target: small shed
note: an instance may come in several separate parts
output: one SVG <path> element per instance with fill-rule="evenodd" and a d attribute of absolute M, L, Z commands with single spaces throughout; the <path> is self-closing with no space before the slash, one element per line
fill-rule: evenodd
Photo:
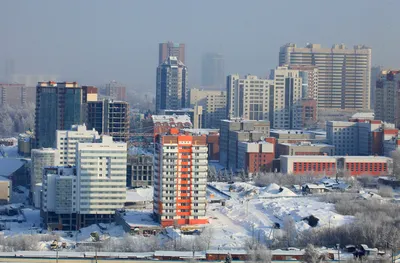
<path fill-rule="evenodd" d="M 315 194 L 327 192 L 329 190 L 324 186 L 326 185 L 320 184 L 313 184 L 310 183 L 302 185 L 302 193 L 305 194 Z"/>

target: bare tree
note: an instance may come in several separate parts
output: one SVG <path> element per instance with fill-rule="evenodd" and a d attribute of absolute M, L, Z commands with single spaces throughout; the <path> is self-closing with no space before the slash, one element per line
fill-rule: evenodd
<path fill-rule="evenodd" d="M 287 246 L 289 247 L 293 245 L 295 243 L 297 236 L 296 224 L 294 220 L 291 216 L 286 216 L 284 219 L 283 225 L 283 229 L 285 233 L 285 236 L 287 240 Z"/>
<path fill-rule="evenodd" d="M 393 196 L 393 188 L 389 186 L 381 185 L 379 187 L 378 194 L 383 197 L 387 197 L 392 198 Z"/>
<path fill-rule="evenodd" d="M 400 151 L 398 150 L 396 150 L 391 153 L 391 156 L 393 160 L 392 171 L 394 176 L 398 179 L 400 179 Z"/>
<path fill-rule="evenodd" d="M 317 263 L 321 262 L 321 259 L 319 251 L 313 246 L 315 245 L 310 244 L 309 243 L 305 249 L 304 258 L 304 262 L 307 263 Z"/>
<path fill-rule="evenodd" d="M 257 244 L 247 249 L 247 252 L 248 258 L 247 262 L 252 263 L 258 262 L 261 263 L 267 263 L 271 262 L 272 258 L 272 256 L 271 251 L 267 249 L 264 245 L 258 244 Z"/>

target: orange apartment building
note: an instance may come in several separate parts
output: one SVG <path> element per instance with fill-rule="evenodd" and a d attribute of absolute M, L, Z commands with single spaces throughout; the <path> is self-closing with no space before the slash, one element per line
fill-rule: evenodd
<path fill-rule="evenodd" d="M 154 199 L 153 212 L 160 223 L 163 227 L 170 226 L 174 226 L 204 224 L 208 223 L 206 216 L 206 188 L 208 165 L 208 160 L 206 136 L 199 136 L 179 134 L 178 129 L 172 129 L 168 135 L 158 135 L 156 138 L 156 147 L 154 167 Z"/>

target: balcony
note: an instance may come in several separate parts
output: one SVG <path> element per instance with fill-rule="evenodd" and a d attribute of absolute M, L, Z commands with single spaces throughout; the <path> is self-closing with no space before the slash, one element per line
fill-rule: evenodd
<path fill-rule="evenodd" d="M 207 147 L 199 147 L 199 149 L 196 149 L 196 147 L 192 147 L 192 152 L 195 153 L 207 153 L 208 151 Z"/>

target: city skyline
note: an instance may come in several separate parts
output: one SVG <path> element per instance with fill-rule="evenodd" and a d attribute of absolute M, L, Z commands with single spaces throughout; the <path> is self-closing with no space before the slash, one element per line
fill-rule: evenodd
<path fill-rule="evenodd" d="M 59 75 L 59 81 L 76 81 L 83 84 L 99 85 L 114 79 L 126 84 L 128 90 L 132 89 L 155 93 L 154 69 L 157 65 L 159 43 L 170 41 L 186 44 L 186 64 L 191 73 L 189 88 L 201 85 L 201 55 L 210 52 L 221 53 L 225 58 L 225 75 L 237 73 L 242 75 L 250 73 L 262 77 L 267 76 L 269 71 L 277 66 L 279 47 L 290 42 L 303 46 L 307 43 L 319 43 L 323 46 L 330 46 L 335 43 L 343 43 L 349 46 L 364 44 L 373 48 L 372 65 L 382 65 L 386 68 L 395 68 L 400 55 L 395 53 L 396 35 L 387 33 L 396 25 L 394 11 L 400 3 L 392 1 L 386 1 L 392 6 L 372 1 L 358 1 L 346 2 L 346 10 L 338 3 L 321 3 L 317 1 L 305 1 L 308 3 L 284 3 L 273 1 L 255 1 L 249 10 L 241 10 L 230 2 L 230 9 L 243 13 L 238 20 L 228 16 L 220 21 L 221 16 L 226 10 L 226 1 L 212 3 L 214 8 L 208 9 L 211 2 L 191 3 L 182 3 L 180 17 L 164 19 L 163 13 L 168 7 L 168 3 L 158 2 L 155 8 L 147 2 L 136 5 L 128 1 L 122 1 L 118 5 L 104 1 L 84 2 L 72 1 L 67 4 L 44 1 L 17 3 L 9 1 L 1 4 L 5 14 L 0 21 L 7 26 L 0 29 L 0 33 L 4 36 L 3 47 L 0 51 L 0 75 L 9 74 L 10 67 L 6 66 L 6 61 L 12 61 L 13 71 L 19 74 L 50 74 Z M 260 23 L 259 17 L 267 10 L 277 9 L 289 12 L 286 21 L 276 28 L 263 25 L 275 23 L 279 17 L 279 12 L 272 12 Z M 55 16 L 57 9 L 63 9 L 67 12 L 74 13 L 75 20 L 57 20 L 53 23 L 46 22 Z M 42 40 L 45 35 L 52 36 L 53 45 L 43 45 Z M 237 34 L 245 34 L 254 35 L 252 42 L 247 38 L 237 38 Z M 66 45 L 64 40 L 71 36 L 78 41 Z M 323 21 L 324 27 L 320 29 L 312 26 L 317 21 Z M 264 31 L 274 35 L 274 38 L 261 36 Z M 360 12 L 355 13 L 350 12 L 353 6 L 359 8 Z M 310 16 L 302 16 L 311 5 Z M 130 25 L 130 33 L 127 35 L 124 25 Z M 229 34 L 228 26 L 234 28 L 235 34 Z M 326 8 L 333 11 L 329 13 L 318 11 Z M 92 13 L 91 20 L 86 20 L 87 13 Z M 66 62 L 55 64 L 53 58 Z M 101 19 L 104 17 L 119 17 L 116 19 Z M 38 13 L 46 13 L 46 16 L 37 16 Z M 133 36 L 141 36 L 139 41 Z M 207 12 L 207 19 L 202 15 Z M 384 12 L 386 16 L 378 16 Z M 148 16 L 150 7 L 152 12 Z M 139 25 L 146 24 L 146 28 Z"/>

